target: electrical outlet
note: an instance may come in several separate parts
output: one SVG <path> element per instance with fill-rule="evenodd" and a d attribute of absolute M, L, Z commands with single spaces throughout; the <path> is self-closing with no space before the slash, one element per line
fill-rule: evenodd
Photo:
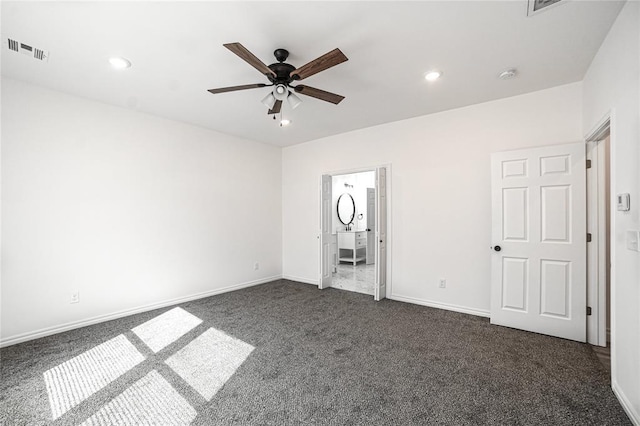
<path fill-rule="evenodd" d="M 439 288 L 446 288 L 446 279 L 440 279 L 439 282 Z"/>
<path fill-rule="evenodd" d="M 71 294 L 70 301 L 71 304 L 78 303 L 79 303 L 79 292 L 75 292 Z"/>
<path fill-rule="evenodd" d="M 260 264 L 259 266 L 259 262 L 255 262 L 254 265 L 254 270 L 257 270 L 255 271 L 259 270 Z"/>

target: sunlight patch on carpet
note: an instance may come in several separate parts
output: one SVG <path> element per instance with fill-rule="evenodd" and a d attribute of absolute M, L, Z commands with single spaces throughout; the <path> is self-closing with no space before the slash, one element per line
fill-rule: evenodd
<path fill-rule="evenodd" d="M 53 419 L 57 419 L 69 410 L 100 390 L 144 360 L 143 356 L 124 335 L 120 335 L 91 349 L 45 372 L 44 377 Z"/>
<path fill-rule="evenodd" d="M 251 345 L 215 329 L 210 328 L 164 362 L 169 366 L 200 394 L 209 401 L 224 385 L 255 348 Z"/>
<path fill-rule="evenodd" d="M 158 352 L 172 343 L 197 326 L 202 323 L 202 320 L 182 309 L 178 307 L 166 312 L 132 329 L 132 331 L 154 352 Z"/>
<path fill-rule="evenodd" d="M 157 371 L 153 370 L 128 388 L 122 393 L 105 405 L 96 413 L 84 422 L 82 426 L 139 425 L 188 425 L 195 419 L 197 412 Z"/>

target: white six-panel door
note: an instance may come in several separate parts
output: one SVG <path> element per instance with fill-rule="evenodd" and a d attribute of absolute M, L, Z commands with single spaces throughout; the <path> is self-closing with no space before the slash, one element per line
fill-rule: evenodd
<path fill-rule="evenodd" d="M 320 240 L 320 273 L 319 288 L 322 289 L 330 287 L 332 283 L 331 256 L 332 220 L 332 177 L 328 175 L 323 175 L 321 179 L 321 195 Z"/>
<path fill-rule="evenodd" d="M 492 266 L 491 323 L 584 342 L 586 337 L 586 222 L 585 143 L 577 143 L 497 153 L 492 155 Z"/>
<path fill-rule="evenodd" d="M 374 264 L 375 260 L 376 234 L 375 218 L 376 192 L 375 188 L 367 188 L 367 237 L 366 260 L 366 264 Z"/>
<path fill-rule="evenodd" d="M 386 298 L 387 255 L 387 189 L 386 168 L 381 167 L 376 170 L 376 179 L 378 195 L 377 203 L 376 226 L 377 247 L 376 260 L 376 279 L 374 295 L 374 300 L 379 301 Z"/>

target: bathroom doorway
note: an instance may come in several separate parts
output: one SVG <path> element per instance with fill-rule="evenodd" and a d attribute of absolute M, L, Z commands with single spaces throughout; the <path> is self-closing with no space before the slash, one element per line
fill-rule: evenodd
<path fill-rule="evenodd" d="M 320 279 L 319 288 L 332 287 L 338 289 L 372 295 L 377 301 L 386 297 L 387 270 L 387 167 L 378 167 L 373 169 L 335 173 L 322 176 L 320 255 Z"/>

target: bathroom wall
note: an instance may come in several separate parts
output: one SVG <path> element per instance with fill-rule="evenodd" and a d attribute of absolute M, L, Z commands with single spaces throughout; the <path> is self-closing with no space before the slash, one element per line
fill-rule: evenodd
<path fill-rule="evenodd" d="M 333 176 L 332 181 L 333 186 L 332 191 L 333 205 L 332 213 L 333 217 L 332 222 L 334 231 L 345 229 L 345 225 L 341 223 L 337 215 L 337 204 L 338 198 L 344 193 L 350 193 L 354 199 L 356 207 L 356 211 L 353 223 L 353 230 L 365 229 L 367 222 L 367 188 L 375 188 L 375 171 L 357 173 Z M 359 213 L 363 215 L 362 219 L 358 220 Z M 345 186 L 346 183 L 351 186 Z"/>

